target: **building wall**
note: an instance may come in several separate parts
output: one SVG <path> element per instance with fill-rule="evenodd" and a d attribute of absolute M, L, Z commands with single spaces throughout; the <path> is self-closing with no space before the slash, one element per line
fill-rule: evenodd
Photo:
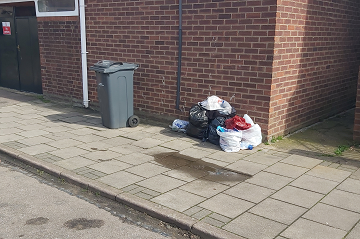
<path fill-rule="evenodd" d="M 178 0 L 137 1 L 95 0 L 86 0 L 86 8 L 88 67 L 103 59 L 137 63 L 141 66 L 136 71 L 134 77 L 134 108 L 138 110 L 158 115 L 187 118 L 189 107 L 211 95 L 217 95 L 230 102 L 237 110 L 239 115 L 247 113 L 259 123 L 264 134 L 268 136 L 286 134 L 354 106 L 359 60 L 359 2 L 355 0 L 345 0 L 338 3 L 328 0 L 321 1 L 259 0 L 239 1 L 235 0 L 221 1 L 183 0 L 183 47 L 180 110 L 175 109 L 178 53 Z M 80 35 L 78 18 L 38 18 L 44 94 L 56 94 L 64 97 L 81 100 L 82 96 L 81 75 Z M 90 105 L 97 103 L 95 73 L 89 70 L 89 93 Z"/>
<path fill-rule="evenodd" d="M 136 109 L 160 115 L 164 114 L 176 117 L 187 117 L 189 109 L 193 104 L 203 100 L 212 95 L 216 95 L 228 101 L 237 109 L 239 114 L 249 113 L 266 130 L 269 102 L 272 65 L 273 43 L 275 24 L 276 0 L 218 1 L 187 0 L 183 1 L 183 41 L 180 110 L 175 110 L 177 83 L 178 42 L 178 26 L 179 22 L 178 1 L 173 0 L 143 1 L 124 1 L 108 0 L 104 1 L 89 0 L 86 7 L 89 60 L 90 64 L 102 59 L 140 63 L 140 67 L 134 75 L 134 105 Z M 94 82 L 94 74 L 90 73 L 90 82 Z"/>
<path fill-rule="evenodd" d="M 79 21 L 78 17 L 38 17 L 38 25 L 41 69 L 43 89 L 43 93 L 46 95 L 53 95 L 68 99 L 82 99 L 82 87 L 81 64 L 81 49 L 80 38 Z M 92 94 L 94 95 L 94 89 L 92 89 Z"/>
<path fill-rule="evenodd" d="M 356 90 L 359 62 L 360 26 L 359 18 L 360 2 L 356 0 L 332 1 L 328 0 L 322 1 L 305 1 L 278 0 L 277 24 L 276 29 L 273 76 L 270 109 L 269 135 L 285 134 L 355 106 Z"/>
<path fill-rule="evenodd" d="M 355 113 L 354 128 L 354 140 L 358 142 L 360 142 L 360 70 L 358 79 L 359 77 L 357 88 L 357 97 Z"/>

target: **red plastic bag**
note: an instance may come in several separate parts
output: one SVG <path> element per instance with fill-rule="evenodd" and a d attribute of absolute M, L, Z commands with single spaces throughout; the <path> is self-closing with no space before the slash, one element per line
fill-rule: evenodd
<path fill-rule="evenodd" d="M 250 128 L 251 126 L 251 124 L 247 123 L 246 122 L 244 118 L 240 117 L 237 115 L 233 116 L 235 117 L 229 119 L 225 121 L 225 125 L 227 129 L 234 129 L 234 128 L 238 130 L 245 130 Z"/>

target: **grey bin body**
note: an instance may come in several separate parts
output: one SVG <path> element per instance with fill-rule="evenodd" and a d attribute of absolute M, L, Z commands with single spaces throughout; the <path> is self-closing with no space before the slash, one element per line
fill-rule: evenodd
<path fill-rule="evenodd" d="M 134 70 L 138 68 L 137 64 L 115 62 L 111 61 L 107 61 L 100 61 L 90 68 L 96 72 L 97 86 L 98 97 L 100 105 L 100 109 L 103 125 L 108 128 L 114 129 L 129 126 L 134 127 L 138 125 L 138 118 L 133 115 L 133 78 Z M 129 118 L 134 119 L 132 118 L 136 117 L 136 124 L 129 122 Z"/>

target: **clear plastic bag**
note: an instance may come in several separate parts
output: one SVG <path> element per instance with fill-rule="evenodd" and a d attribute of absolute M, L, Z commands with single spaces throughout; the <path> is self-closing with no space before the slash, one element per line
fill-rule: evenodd
<path fill-rule="evenodd" d="M 232 108 L 230 104 L 226 101 L 216 96 L 210 96 L 205 100 L 199 103 L 204 109 L 209 110 L 218 110 L 219 113 L 223 115 L 227 115 L 231 114 L 232 110 Z"/>
<path fill-rule="evenodd" d="M 169 125 L 169 126 L 173 131 L 184 132 L 185 134 L 186 130 L 186 129 L 189 124 L 189 122 L 187 121 L 182 120 L 178 119 L 175 119 L 172 124 L 173 125 Z"/>
<path fill-rule="evenodd" d="M 224 128 L 219 126 L 217 129 L 217 133 L 220 137 L 219 144 L 220 142 L 220 147 L 226 152 L 238 152 L 240 149 L 240 144 L 242 137 L 242 132 L 237 130 L 228 129 L 224 129 Z"/>
<path fill-rule="evenodd" d="M 241 149 L 247 149 L 247 145 L 251 145 L 254 147 L 255 147 L 262 143 L 262 138 L 261 129 L 259 125 L 257 124 L 255 124 L 246 130 L 241 130 L 242 134 L 242 144 L 243 142 Z"/>

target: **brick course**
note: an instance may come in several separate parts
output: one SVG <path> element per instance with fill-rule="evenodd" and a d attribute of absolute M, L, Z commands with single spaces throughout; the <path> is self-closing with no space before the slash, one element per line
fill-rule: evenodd
<path fill-rule="evenodd" d="M 357 0 L 345 0 L 338 4 L 333 1 L 299 0 L 269 0 L 225 1 L 183 0 L 183 49 L 180 105 L 180 111 L 175 109 L 176 94 L 178 41 L 178 0 L 137 1 L 87 0 L 86 15 L 89 66 L 102 59 L 139 63 L 140 67 L 134 74 L 134 105 L 135 109 L 154 114 L 185 118 L 191 105 L 211 95 L 217 95 L 230 102 L 237 110 L 239 115 L 246 113 L 253 117 L 262 128 L 264 134 L 269 136 L 285 134 L 352 107 L 355 101 L 358 69 L 359 33 L 359 4 Z M 44 94 L 57 94 L 61 96 L 82 99 L 79 23 L 77 19 L 62 19 L 47 19 L 39 21 L 39 32 Z M 94 72 L 89 71 L 89 98 L 92 104 L 97 102 L 96 85 Z"/>

